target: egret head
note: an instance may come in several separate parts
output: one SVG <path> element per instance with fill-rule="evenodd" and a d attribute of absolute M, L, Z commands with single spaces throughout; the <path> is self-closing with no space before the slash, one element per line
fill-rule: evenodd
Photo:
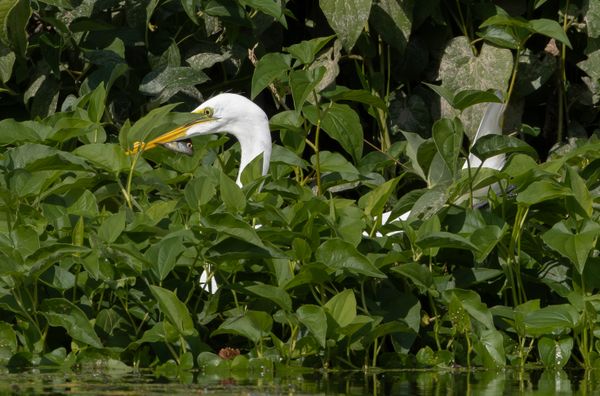
<path fill-rule="evenodd" d="M 267 116 L 261 108 L 247 98 L 237 94 L 222 93 L 206 101 L 192 112 L 204 116 L 198 120 L 174 129 L 148 142 L 134 145 L 133 153 L 143 150 L 148 150 L 162 144 L 201 135 L 216 133 L 230 133 L 239 140 L 241 148 L 241 162 L 236 183 L 241 184 L 240 177 L 245 167 L 255 158 L 261 154 L 263 155 L 263 165 L 262 170 L 263 176 L 268 171 L 272 145 Z"/>

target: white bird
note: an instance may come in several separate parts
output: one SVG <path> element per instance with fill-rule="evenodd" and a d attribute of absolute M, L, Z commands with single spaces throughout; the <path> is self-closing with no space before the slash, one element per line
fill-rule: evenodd
<path fill-rule="evenodd" d="M 204 102 L 191 112 L 205 116 L 200 119 L 174 129 L 146 143 L 136 142 L 129 154 L 134 154 L 140 151 L 145 151 L 155 147 L 195 136 L 217 133 L 230 133 L 239 141 L 241 149 L 241 158 L 236 183 L 241 186 L 241 175 L 246 166 L 262 153 L 262 176 L 266 175 L 269 168 L 272 146 L 268 117 L 260 107 L 245 97 L 237 94 L 229 93 L 222 93 Z"/>
<path fill-rule="evenodd" d="M 205 117 L 172 130 L 146 143 L 136 142 L 129 154 L 134 154 L 140 151 L 145 151 L 161 145 L 165 145 L 172 150 L 186 152 L 181 146 L 168 146 L 172 143 L 195 136 L 216 133 L 230 133 L 239 141 L 241 149 L 241 158 L 236 183 L 241 187 L 241 175 L 246 166 L 262 153 L 262 176 L 266 175 L 269 168 L 272 146 L 268 117 L 262 109 L 246 97 L 237 94 L 227 93 L 222 93 L 206 101 L 192 111 Z M 212 272 L 204 269 L 200 277 L 199 282 L 202 289 L 210 293 L 216 293 L 218 285 Z"/>
<path fill-rule="evenodd" d="M 506 103 L 502 102 L 489 102 L 472 142 L 471 147 L 483 136 L 495 134 L 496 135 L 502 134 L 502 126 L 504 113 L 506 109 Z M 470 153 L 467 160 L 463 165 L 463 169 L 489 168 L 500 171 L 503 168 L 506 160 L 505 154 L 500 154 L 486 159 L 482 162 L 478 157 Z M 382 213 L 381 218 L 382 225 L 395 222 L 400 220 L 407 221 L 412 211 L 409 210 L 396 218 L 390 221 L 391 211 Z M 499 185 L 495 184 L 487 188 L 483 188 L 473 193 L 476 196 L 486 196 L 490 187 L 496 191 Z M 386 236 L 395 235 L 403 231 L 393 231 L 386 234 Z M 497 91 L 496 95 L 501 99 L 501 93 Z M 458 202 L 465 199 L 467 196 L 459 198 Z M 376 235 L 380 237 L 382 234 L 378 232 Z"/>

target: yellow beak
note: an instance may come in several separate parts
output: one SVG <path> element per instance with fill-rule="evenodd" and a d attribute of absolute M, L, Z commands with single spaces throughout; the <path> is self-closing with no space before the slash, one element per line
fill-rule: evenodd
<path fill-rule="evenodd" d="M 216 119 L 211 117 L 193 121 L 182 126 L 176 128 L 164 134 L 159 136 L 152 140 L 148 142 L 142 142 L 138 141 L 134 142 L 133 148 L 125 153 L 128 155 L 131 155 L 154 148 L 162 144 L 183 139 L 187 137 L 186 133 L 188 129 L 194 125 L 215 120 Z"/>

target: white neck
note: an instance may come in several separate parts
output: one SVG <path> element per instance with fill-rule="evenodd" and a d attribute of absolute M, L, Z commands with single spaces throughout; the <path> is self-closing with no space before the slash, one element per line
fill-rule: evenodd
<path fill-rule="evenodd" d="M 270 133 L 267 124 L 266 129 L 264 128 L 257 129 L 257 133 L 250 136 L 236 136 L 240 142 L 241 150 L 241 156 L 240 165 L 236 182 L 241 187 L 241 176 L 245 168 L 257 157 L 262 154 L 262 174 L 263 176 L 267 174 L 269 167 L 272 146 Z"/>

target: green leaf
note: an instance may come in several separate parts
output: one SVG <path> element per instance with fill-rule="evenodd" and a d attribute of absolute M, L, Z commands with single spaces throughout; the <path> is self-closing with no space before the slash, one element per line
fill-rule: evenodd
<path fill-rule="evenodd" d="M 432 131 L 433 142 L 434 142 L 437 150 L 444 162 L 451 175 L 455 177 L 458 167 L 457 163 L 462 145 L 463 133 L 462 125 L 458 119 L 449 120 L 449 119 L 443 118 L 434 123 Z"/>
<path fill-rule="evenodd" d="M 504 345 L 504 341 L 502 333 L 494 329 L 483 329 L 477 343 L 478 353 L 482 358 L 485 367 L 489 369 L 495 369 L 503 367 L 506 365 L 506 359 Z"/>
<path fill-rule="evenodd" d="M 196 333 L 191 316 L 185 304 L 179 300 L 176 294 L 171 291 L 155 285 L 150 285 L 149 288 L 158 304 L 160 311 L 177 330 L 182 336 L 190 336 Z"/>
<path fill-rule="evenodd" d="M 267 87 L 277 79 L 282 78 L 288 70 L 290 66 L 291 58 L 289 55 L 280 53 L 268 53 L 261 58 L 257 63 L 252 77 L 251 94 L 251 99 L 254 99 L 261 91 Z"/>
<path fill-rule="evenodd" d="M 372 0 L 320 0 L 319 3 L 321 9 L 330 25 L 341 41 L 345 49 L 349 52 L 354 46 L 360 34 L 365 27 L 370 13 Z"/>
<path fill-rule="evenodd" d="M 327 320 L 325 311 L 322 307 L 310 304 L 306 304 L 298 308 L 296 312 L 298 319 L 309 331 L 317 340 L 322 347 L 325 348 L 327 329 Z"/>
<path fill-rule="evenodd" d="M 549 230 L 542 235 L 543 241 L 551 248 L 570 260 L 574 265 L 579 274 L 583 274 L 588 257 L 590 253 L 596 244 L 597 239 L 600 234 L 600 224 L 586 219 L 581 227 L 574 233 L 565 221 L 558 222 Z"/>
<path fill-rule="evenodd" d="M 67 209 L 67 213 L 78 216 L 90 217 L 91 218 L 95 217 L 98 213 L 98 207 L 95 195 L 88 190 L 84 190 L 84 191 L 75 202 L 72 203 Z"/>
<path fill-rule="evenodd" d="M 89 95 L 88 101 L 88 106 L 87 110 L 90 120 L 96 123 L 100 123 L 104 114 L 106 97 L 107 93 L 104 84 L 99 84 Z"/>
<path fill-rule="evenodd" d="M 333 296 L 324 306 L 325 310 L 329 313 L 338 325 L 343 328 L 349 325 L 353 322 L 357 315 L 356 308 L 356 299 L 353 290 L 347 289 Z"/>
<path fill-rule="evenodd" d="M 549 335 L 557 335 L 564 334 L 575 328 L 580 318 L 580 316 L 576 309 L 570 304 L 564 304 L 560 305 L 551 305 L 528 313 L 524 319 L 526 334 L 530 336 Z"/>
<path fill-rule="evenodd" d="M 243 212 L 246 206 L 247 200 L 243 192 L 239 186 L 223 172 L 220 172 L 220 189 L 221 199 L 228 209 L 230 211 L 234 213 Z"/>
<path fill-rule="evenodd" d="M 566 172 L 565 183 L 570 187 L 573 192 L 573 196 L 568 198 L 567 199 L 568 207 L 570 211 L 580 214 L 583 217 L 589 218 L 593 213 L 593 199 L 591 194 L 587 187 L 584 179 L 580 176 L 575 168 L 567 165 Z"/>
<path fill-rule="evenodd" d="M 390 45 L 402 53 L 406 48 L 412 27 L 413 6 L 413 2 L 400 2 L 396 0 L 381 0 L 373 3 L 370 16 L 372 25 L 379 33 L 386 43 Z"/>
<path fill-rule="evenodd" d="M 552 38 L 565 44 L 570 48 L 572 48 L 570 41 L 562 27 L 557 21 L 548 19 L 536 19 L 534 20 L 530 20 L 528 24 L 532 31 L 536 33 L 541 34 L 547 37 Z"/>
<path fill-rule="evenodd" d="M 567 188 L 560 184 L 552 180 L 540 180 L 532 183 L 524 190 L 517 194 L 517 202 L 526 206 L 530 206 L 545 201 L 553 199 L 571 196 L 572 192 Z"/>
<path fill-rule="evenodd" d="M 114 173 L 124 172 L 130 170 L 130 160 L 118 144 L 105 144 L 95 143 L 81 146 L 74 150 L 73 153 L 79 157 L 83 158 L 98 167 Z"/>
<path fill-rule="evenodd" d="M 538 340 L 537 346 L 541 361 L 546 369 L 551 370 L 561 370 L 570 359 L 574 343 L 572 337 L 562 337 L 557 339 L 548 337 L 543 337 Z"/>
<path fill-rule="evenodd" d="M 245 289 L 252 293 L 269 300 L 280 306 L 284 310 L 289 313 L 292 309 L 292 301 L 288 293 L 282 289 L 276 286 L 265 284 L 258 284 L 249 286 L 245 287 Z"/>
<path fill-rule="evenodd" d="M 426 235 L 417 241 L 417 245 L 423 249 L 430 248 L 452 248 L 468 250 L 472 251 L 475 255 L 479 250 L 479 248 L 466 238 L 460 235 L 444 231 L 439 231 Z"/>
<path fill-rule="evenodd" d="M 230 334 L 239 335 L 247 338 L 256 344 L 259 343 L 262 338 L 268 336 L 272 327 L 273 321 L 272 316 L 262 311 L 246 311 L 243 315 L 230 318 L 227 318 L 216 330 L 212 332 L 211 336 L 222 334 Z"/>
<path fill-rule="evenodd" d="M 0 42 L 7 46 L 12 48 L 19 57 L 24 57 L 26 52 L 28 42 L 27 37 L 26 28 L 31 12 L 30 2 L 26 0 L 0 0 Z"/>
<path fill-rule="evenodd" d="M 121 210 L 118 212 L 110 215 L 102 220 L 102 222 L 98 228 L 97 231 L 99 238 L 108 243 L 112 243 L 116 241 L 116 240 L 123 231 L 125 227 L 126 216 L 125 215 L 125 210 Z"/>
<path fill-rule="evenodd" d="M 411 280 L 419 289 L 423 293 L 432 288 L 433 284 L 433 277 L 431 271 L 424 266 L 418 263 L 407 263 L 392 267 L 391 270 Z"/>
<path fill-rule="evenodd" d="M 130 149 L 133 145 L 134 142 L 139 141 L 145 142 L 152 138 L 156 137 L 157 133 L 164 132 L 164 130 L 160 128 L 164 126 L 164 120 L 169 112 L 177 105 L 175 104 L 170 104 L 152 110 L 143 117 L 136 121 L 134 125 L 128 128 L 127 124 L 120 130 L 119 139 L 120 144 L 123 149 Z"/>
<path fill-rule="evenodd" d="M 299 64 L 308 64 L 312 63 L 319 51 L 325 47 L 335 36 L 331 35 L 331 36 L 322 37 L 314 38 L 315 39 L 301 41 L 300 43 L 294 44 L 286 48 L 286 51 L 299 61 Z"/>
<path fill-rule="evenodd" d="M 338 142 L 346 152 L 352 155 L 356 162 L 362 157 L 363 145 L 363 131 L 359 116 L 352 108 L 343 104 L 333 103 L 319 112 L 315 106 L 307 106 L 303 108 L 303 112 L 306 118 L 315 126 L 319 125 L 330 137 Z"/>
<path fill-rule="evenodd" d="M 13 73 L 14 63 L 15 65 L 16 57 L 14 51 L 12 51 L 7 47 L 0 43 L 0 80 L 3 84 L 9 81 Z M 0 93 L 2 90 L 0 88 Z"/>
<path fill-rule="evenodd" d="M 480 91 L 495 90 L 504 91 L 509 83 L 513 67 L 513 55 L 509 49 L 500 48 L 484 43 L 476 56 L 473 52 L 471 44 L 468 38 L 463 35 L 450 40 L 446 46 L 440 65 L 438 79 L 442 81 L 445 89 L 449 92 L 455 93 L 465 90 L 476 90 Z M 480 103 L 460 111 L 454 108 L 449 102 L 441 101 L 441 116 L 447 118 L 460 117 L 465 132 L 471 140 L 475 134 L 485 112 L 486 104 Z"/>
<path fill-rule="evenodd" d="M 222 213 L 218 214 L 214 214 L 209 216 L 205 219 L 206 225 L 212 228 L 219 233 L 223 233 L 228 235 L 250 243 L 259 247 L 265 247 L 262 241 L 258 236 L 255 230 L 246 222 L 240 220 L 228 213 Z"/>
<path fill-rule="evenodd" d="M 388 200 L 391 195 L 395 190 L 396 186 L 400 180 L 400 177 L 398 177 L 387 181 L 361 197 L 359 200 L 359 206 L 363 208 L 367 216 L 373 217 L 381 215 Z"/>
<path fill-rule="evenodd" d="M 384 100 L 368 91 L 369 90 L 354 90 L 339 86 L 337 86 L 334 90 L 328 91 L 323 91 L 322 95 L 335 102 L 342 101 L 351 101 L 365 104 L 367 105 L 376 107 L 384 111 L 388 112 L 388 106 Z"/>
<path fill-rule="evenodd" d="M 500 154 L 514 153 L 519 152 L 526 154 L 533 158 L 537 158 L 537 153 L 535 149 L 520 139 L 511 136 L 491 134 L 482 136 L 475 141 L 471 149 L 471 153 L 478 157 L 482 161 Z"/>
<path fill-rule="evenodd" d="M 502 101 L 494 92 L 490 90 L 486 91 L 478 90 L 464 90 L 457 93 L 454 97 L 454 102 L 453 107 L 461 111 L 476 104 L 483 103 L 502 103 Z"/>
<path fill-rule="evenodd" d="M 454 297 L 459 301 L 463 309 L 469 313 L 469 315 L 484 325 L 487 329 L 491 330 L 495 329 L 491 313 L 487 307 L 486 304 L 481 301 L 481 297 L 474 290 L 452 289 L 450 290 L 446 290 L 443 294 L 445 299 L 450 300 Z"/>
<path fill-rule="evenodd" d="M 344 273 L 356 276 L 365 275 L 378 278 L 386 278 L 386 275 L 371 263 L 365 256 L 360 253 L 349 243 L 337 238 L 328 240 L 318 247 L 316 254 L 317 259 L 331 269 L 344 271 Z"/>
<path fill-rule="evenodd" d="M 171 237 L 160 240 L 158 243 L 153 245 L 147 250 L 145 255 L 148 261 L 152 263 L 151 269 L 158 279 L 162 281 L 166 279 L 166 278 L 176 265 L 177 259 L 185 249 L 180 237 Z"/>
<path fill-rule="evenodd" d="M 89 320 L 83 311 L 78 307 L 64 298 L 52 298 L 43 300 L 40 310 L 51 326 L 64 328 L 71 338 L 79 342 L 97 348 L 103 348 L 102 343 Z"/>
<path fill-rule="evenodd" d="M 152 71 L 143 78 L 139 88 L 140 92 L 147 95 L 154 96 L 159 96 L 159 101 L 163 102 L 171 97 L 178 92 L 186 90 L 196 85 L 204 83 L 210 79 L 205 73 L 200 70 L 195 69 L 191 67 L 176 67 L 168 66 L 164 68 Z"/>
<path fill-rule="evenodd" d="M 294 106 L 297 111 L 300 111 L 309 96 L 320 82 L 325 74 L 325 68 L 321 66 L 315 69 L 299 70 L 291 71 L 289 77 L 290 87 L 292 91 L 292 97 L 294 101 Z"/>
<path fill-rule="evenodd" d="M 281 25 L 287 29 L 287 23 L 285 18 L 284 11 L 285 7 L 280 0 L 272 1 L 274 0 L 242 0 L 242 2 L 251 7 L 257 10 L 262 12 L 267 15 L 271 16 L 277 20 Z"/>
<path fill-rule="evenodd" d="M 12 324 L 4 322 L 0 322 L 0 338 L 2 341 L 0 344 L 0 364 L 4 365 L 6 366 L 10 359 L 17 351 L 18 346 L 16 333 L 13 329 Z"/>

